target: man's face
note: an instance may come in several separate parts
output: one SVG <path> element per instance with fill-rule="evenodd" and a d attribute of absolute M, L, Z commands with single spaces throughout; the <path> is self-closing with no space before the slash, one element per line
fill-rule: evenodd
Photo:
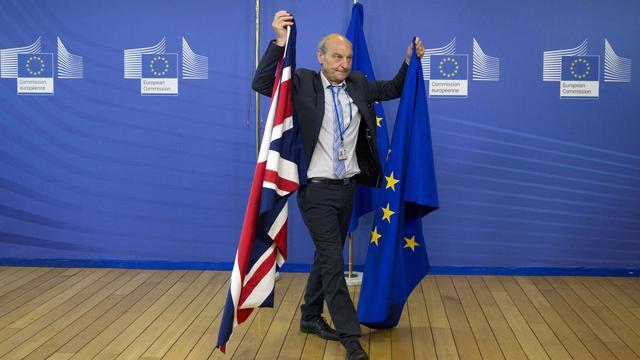
<path fill-rule="evenodd" d="M 325 44 L 325 53 L 323 53 L 319 50 L 317 54 L 318 60 L 322 67 L 322 71 L 326 78 L 332 83 L 337 84 L 346 79 L 351 70 L 353 54 L 351 44 L 346 39 L 338 37 L 334 37 L 327 40 Z"/>

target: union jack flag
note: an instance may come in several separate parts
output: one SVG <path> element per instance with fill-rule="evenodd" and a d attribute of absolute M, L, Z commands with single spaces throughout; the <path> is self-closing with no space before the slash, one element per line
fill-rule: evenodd
<path fill-rule="evenodd" d="M 295 70 L 295 44 L 296 32 L 295 25 L 287 28 L 287 39 L 284 55 L 277 68 L 269 113 L 266 122 L 255 172 L 230 282 L 228 294 L 221 323 L 216 347 L 223 352 L 234 327 L 244 322 L 256 307 L 273 307 L 276 266 L 281 268 L 287 256 L 287 227 L 288 209 L 287 202 L 289 195 L 298 189 L 301 181 L 306 181 L 306 169 L 298 168 L 304 164 L 302 148 L 293 114 L 292 89 L 291 77 Z"/>

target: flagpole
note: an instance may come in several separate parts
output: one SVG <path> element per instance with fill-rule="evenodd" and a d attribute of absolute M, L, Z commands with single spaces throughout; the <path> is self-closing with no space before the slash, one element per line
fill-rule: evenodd
<path fill-rule="evenodd" d="M 255 126 L 256 130 L 255 134 L 256 154 L 256 159 L 258 158 L 260 149 L 260 115 L 261 111 L 260 100 L 260 94 L 257 92 L 255 92 Z M 255 68 L 257 69 L 260 59 L 260 54 L 259 50 L 260 42 L 260 0 L 256 0 L 256 8 L 255 31 Z M 280 280 L 279 279 L 279 272 L 280 271 L 276 270 L 276 281 Z"/>
<path fill-rule="evenodd" d="M 255 129 L 256 159 L 259 155 L 260 141 L 260 94 L 257 92 L 255 92 Z M 255 68 L 257 69 L 259 63 L 260 57 L 259 49 L 260 41 L 260 0 L 256 0 L 256 14 L 255 41 Z"/>
<path fill-rule="evenodd" d="M 348 273 L 348 277 L 351 278 L 353 277 L 353 271 L 352 252 L 352 233 L 349 233 L 349 254 Z"/>
<path fill-rule="evenodd" d="M 361 284 L 362 280 L 362 272 L 353 272 L 353 236 L 351 231 L 348 235 L 349 242 L 348 247 L 349 245 L 348 256 L 348 273 L 345 274 L 346 280 L 348 286 L 356 286 Z M 353 0 L 354 5 L 359 1 Z"/>
<path fill-rule="evenodd" d="M 361 285 L 363 273 L 359 272 L 353 271 L 353 236 L 351 232 L 348 235 L 349 242 L 348 257 L 348 272 L 345 273 L 345 279 L 348 286 L 356 286 Z"/>

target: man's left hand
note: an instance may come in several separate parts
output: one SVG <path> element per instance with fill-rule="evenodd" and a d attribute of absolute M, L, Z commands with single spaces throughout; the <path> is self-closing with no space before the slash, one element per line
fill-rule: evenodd
<path fill-rule="evenodd" d="M 416 37 L 414 41 L 414 43 L 416 47 L 416 54 L 418 58 L 422 58 L 423 55 L 425 50 L 422 42 L 420 38 Z M 405 61 L 408 65 L 410 62 L 411 57 L 413 50 L 413 44 L 410 44 L 407 49 L 407 51 Z"/>

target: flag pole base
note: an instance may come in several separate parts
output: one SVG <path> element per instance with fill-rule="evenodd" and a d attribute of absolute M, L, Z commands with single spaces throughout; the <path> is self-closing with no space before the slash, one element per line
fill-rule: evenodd
<path fill-rule="evenodd" d="M 345 272 L 345 279 L 348 287 L 349 286 L 356 286 L 361 285 L 362 281 L 363 273 L 361 272 L 351 272 L 351 275 L 347 272 Z"/>

